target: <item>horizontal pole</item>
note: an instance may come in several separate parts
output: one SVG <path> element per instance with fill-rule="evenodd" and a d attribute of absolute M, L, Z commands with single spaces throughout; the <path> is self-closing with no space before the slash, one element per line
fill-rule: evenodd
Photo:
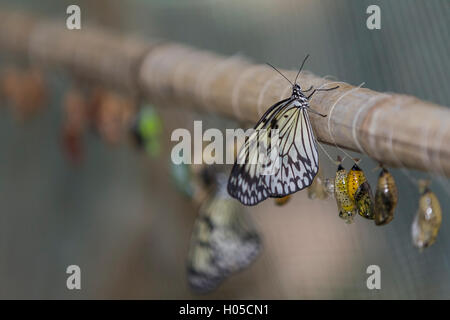
<path fill-rule="evenodd" d="M 0 50 L 15 54 L 28 56 L 32 63 L 61 68 L 72 72 L 78 77 L 141 95 L 156 103 L 173 105 L 182 108 L 195 108 L 224 115 L 245 122 L 255 123 L 269 106 L 291 94 L 291 85 L 270 67 L 253 63 L 239 56 L 226 57 L 180 44 L 157 40 L 146 40 L 114 33 L 84 25 L 81 30 L 67 30 L 64 21 L 49 20 L 3 9 L 0 13 Z M 319 141 L 366 154 L 375 160 L 390 166 L 414 169 L 450 176 L 450 109 L 411 96 L 391 93 L 383 93 L 337 81 L 331 81 L 303 71 L 298 81 L 302 88 L 327 88 L 339 85 L 338 89 L 327 92 L 318 92 L 310 99 L 310 107 L 328 117 L 322 118 L 310 113 L 312 125 Z M 290 79 L 294 79 L 297 71 L 281 70 Z"/>

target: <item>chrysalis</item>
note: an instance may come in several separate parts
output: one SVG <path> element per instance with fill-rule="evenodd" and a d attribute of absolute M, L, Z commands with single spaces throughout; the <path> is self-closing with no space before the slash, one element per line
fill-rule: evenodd
<path fill-rule="evenodd" d="M 131 130 L 132 135 L 137 146 L 142 148 L 151 156 L 156 156 L 160 154 L 161 145 L 160 144 L 160 139 L 162 131 L 162 125 L 161 120 L 154 108 L 150 106 L 146 106 L 141 109 L 134 120 Z"/>
<path fill-rule="evenodd" d="M 72 164 L 80 164 L 82 161 L 84 153 L 83 144 L 83 136 L 85 132 L 87 124 L 87 103 L 82 91 L 76 88 L 70 88 L 65 95 L 63 103 L 63 107 L 64 117 L 62 129 L 62 147 L 63 151 Z"/>
<path fill-rule="evenodd" d="M 338 166 L 335 178 L 334 185 L 334 193 L 339 212 L 339 217 L 345 220 L 345 222 L 349 224 L 352 223 L 356 212 L 355 202 L 349 197 L 347 185 L 347 172 L 344 168 L 341 163 Z M 337 161 L 341 161 L 339 157 Z"/>
<path fill-rule="evenodd" d="M 217 187 L 204 202 L 200 209 L 199 215 L 195 223 L 190 244 L 188 258 L 188 281 L 191 288 L 198 293 L 205 293 L 215 289 L 218 285 L 232 273 L 246 268 L 259 254 L 261 247 L 260 238 L 243 206 L 231 198 L 227 193 L 226 187 L 227 177 L 220 175 Z"/>
<path fill-rule="evenodd" d="M 290 200 L 291 196 L 292 195 L 290 195 L 283 197 L 279 198 L 275 198 L 275 200 L 274 200 L 276 205 L 281 206 L 285 205 Z"/>
<path fill-rule="evenodd" d="M 421 250 L 432 245 L 435 241 L 441 225 L 442 217 L 442 213 L 439 201 L 434 193 L 429 188 L 429 182 L 423 181 L 419 181 L 419 188 L 421 195 L 419 202 L 419 207 L 412 225 L 412 236 L 414 245 Z"/>
<path fill-rule="evenodd" d="M 363 172 L 356 162 L 349 172 L 347 176 L 347 182 L 348 194 L 351 200 L 355 202 L 358 214 L 365 218 L 370 219 L 374 219 L 373 196 L 370 186 Z"/>
<path fill-rule="evenodd" d="M 355 202 L 358 214 L 364 218 L 374 220 L 374 201 L 372 191 L 369 184 L 366 180 L 358 189 L 355 195 Z"/>
<path fill-rule="evenodd" d="M 308 196 L 309 199 L 313 199 L 317 198 L 322 200 L 327 198 L 328 196 L 327 189 L 324 182 L 325 182 L 322 173 L 321 167 L 319 165 L 319 170 L 311 185 L 307 188 L 307 192 Z"/>
<path fill-rule="evenodd" d="M 375 195 L 375 202 L 374 206 L 375 218 L 375 225 L 383 225 L 387 224 L 394 218 L 394 214 L 395 210 L 398 200 L 398 192 L 396 184 L 394 178 L 391 174 L 386 168 L 382 167 L 382 170 L 379 175 L 377 187 Z"/>
<path fill-rule="evenodd" d="M 355 196 L 358 189 L 366 180 L 366 178 L 363 172 L 359 166 L 355 163 L 347 175 L 347 184 L 348 192 L 350 199 L 355 200 Z"/>
<path fill-rule="evenodd" d="M 333 197 L 334 197 L 334 189 L 335 191 L 334 179 L 330 178 L 326 178 L 324 181 L 325 188 L 328 195 L 328 196 Z"/>
<path fill-rule="evenodd" d="M 48 98 L 47 86 L 43 72 L 40 69 L 34 68 L 20 70 L 15 68 L 9 68 L 2 72 L 2 80 L 0 86 L 0 90 L 5 94 L 5 99 L 8 103 L 14 116 L 20 121 L 24 121 L 34 115 L 46 105 Z"/>
<path fill-rule="evenodd" d="M 135 113 L 135 102 L 130 98 L 111 91 L 102 94 L 97 107 L 96 105 L 95 116 L 95 126 L 102 139 L 109 144 L 116 145 L 122 141 L 122 139 L 127 132 L 129 125 L 132 121 L 132 117 Z"/>

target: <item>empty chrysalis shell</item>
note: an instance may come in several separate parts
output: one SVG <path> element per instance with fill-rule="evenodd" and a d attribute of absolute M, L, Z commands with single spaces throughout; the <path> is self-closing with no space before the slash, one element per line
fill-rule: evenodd
<path fill-rule="evenodd" d="M 412 225 L 412 232 L 413 244 L 420 249 L 428 247 L 434 243 L 438 234 L 441 225 L 442 215 L 441 207 L 439 201 L 434 193 L 429 189 L 428 184 L 430 183 L 420 180 L 419 185 L 421 195 L 419 201 L 419 207 Z"/>
<path fill-rule="evenodd" d="M 365 218 L 370 219 L 374 219 L 374 208 L 373 203 L 374 203 L 372 191 L 370 186 L 361 168 L 355 163 L 352 168 L 347 175 L 347 187 L 349 198 L 355 202 L 355 203 L 358 214 Z"/>
<path fill-rule="evenodd" d="M 389 223 L 394 218 L 394 214 L 395 210 L 398 200 L 398 192 L 396 184 L 394 178 L 388 170 L 383 167 L 378 179 L 377 190 L 376 188 L 374 209 L 375 213 L 375 225 L 384 225 Z"/>
<path fill-rule="evenodd" d="M 285 205 L 290 199 L 291 197 L 291 195 L 287 195 L 287 196 L 279 198 L 275 198 L 274 200 L 276 205 L 281 206 Z"/>
<path fill-rule="evenodd" d="M 319 165 L 319 170 L 312 183 L 307 189 L 308 198 L 311 199 L 316 199 L 314 198 L 320 199 L 322 200 L 327 198 L 328 196 L 327 190 L 325 185 L 324 180 L 321 169 L 320 170 L 321 167 Z"/>
<path fill-rule="evenodd" d="M 334 189 L 335 191 L 334 179 L 330 178 L 326 178 L 324 181 L 325 188 L 328 195 L 328 196 L 333 197 L 334 197 Z"/>
<path fill-rule="evenodd" d="M 353 219 L 356 213 L 356 209 L 354 201 L 349 197 L 347 185 L 347 172 L 340 163 L 337 169 L 334 184 L 334 193 L 339 212 L 339 217 L 345 220 L 345 222 L 349 224 L 353 222 Z"/>

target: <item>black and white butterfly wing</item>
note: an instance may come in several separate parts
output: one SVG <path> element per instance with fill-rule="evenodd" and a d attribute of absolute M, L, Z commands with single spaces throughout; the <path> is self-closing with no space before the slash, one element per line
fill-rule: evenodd
<path fill-rule="evenodd" d="M 223 190 L 223 192 L 219 191 L 211 195 L 202 206 L 195 224 L 189 249 L 188 266 L 188 279 L 190 287 L 196 292 L 203 293 L 213 290 L 225 279 L 231 274 L 247 267 L 257 256 L 261 248 L 261 240 L 247 212 Z"/>
<path fill-rule="evenodd" d="M 228 185 L 228 193 L 233 197 L 237 199 L 244 204 L 254 204 L 258 203 L 257 199 L 265 200 L 269 196 L 267 188 L 261 184 L 261 171 L 266 168 L 256 165 L 257 158 L 260 154 L 259 150 L 262 148 L 268 148 L 267 144 L 268 142 L 267 131 L 259 131 L 269 127 L 271 122 L 280 111 L 284 107 L 291 103 L 294 100 L 289 98 L 278 102 L 269 108 L 254 127 L 255 131 L 246 139 L 239 152 L 229 178 Z"/>
<path fill-rule="evenodd" d="M 270 175 L 265 175 L 263 181 L 265 185 L 269 187 L 270 197 L 283 197 L 287 195 L 301 190 L 311 185 L 318 171 L 318 155 L 316 143 L 310 123 L 307 108 L 301 106 L 299 102 L 295 100 L 294 107 L 285 110 L 277 117 L 281 120 L 277 121 L 279 129 L 279 150 L 278 154 L 280 163 L 279 168 Z"/>
<path fill-rule="evenodd" d="M 255 127 L 256 131 L 246 141 L 240 151 L 229 178 L 228 189 L 230 195 L 246 205 L 255 205 L 269 197 L 283 197 L 308 187 L 312 182 L 318 171 L 318 155 L 316 143 L 309 119 L 307 107 L 298 100 L 291 98 L 280 102 L 269 109 Z M 279 130 L 276 139 L 271 134 L 271 129 Z M 266 161 L 260 161 L 254 160 L 261 156 L 261 151 Z"/>

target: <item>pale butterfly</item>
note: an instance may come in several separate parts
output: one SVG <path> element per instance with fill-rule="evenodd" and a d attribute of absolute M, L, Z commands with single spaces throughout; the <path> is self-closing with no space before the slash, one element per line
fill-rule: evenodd
<path fill-rule="evenodd" d="M 277 198 L 284 197 L 310 186 L 318 171 L 318 154 L 316 140 L 309 119 L 309 112 L 325 117 L 326 116 L 310 108 L 309 100 L 315 92 L 335 90 L 338 86 L 325 89 L 319 88 L 313 90 L 307 97 L 304 93 L 311 91 L 313 87 L 303 91 L 296 82 L 309 54 L 304 59 L 293 83 L 273 66 L 268 64 L 292 84 L 292 93 L 289 98 L 279 101 L 268 109 L 254 127 L 254 131 L 246 140 L 239 152 L 228 182 L 228 193 L 245 205 L 255 205 L 269 197 Z"/>
<path fill-rule="evenodd" d="M 219 173 L 216 178 L 216 185 L 202 205 L 194 226 L 189 248 L 188 261 L 188 279 L 189 285 L 196 293 L 204 293 L 214 290 L 219 284 L 233 273 L 248 267 L 258 255 L 262 246 L 260 237 L 249 215 L 240 204 L 233 200 L 226 192 L 227 176 Z"/>

